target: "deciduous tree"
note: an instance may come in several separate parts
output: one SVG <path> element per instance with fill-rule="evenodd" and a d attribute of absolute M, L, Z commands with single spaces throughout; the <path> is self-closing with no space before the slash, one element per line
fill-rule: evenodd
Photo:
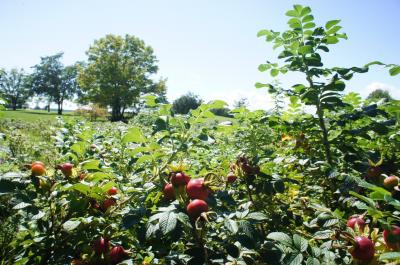
<path fill-rule="evenodd" d="M 23 69 L 17 70 L 19 69 L 13 69 L 8 72 L 4 70 L 0 70 L 0 93 L 5 100 L 11 107 L 14 110 L 26 103 L 26 102 L 30 95 L 30 91 L 28 86 L 26 84 L 26 75 Z"/>
<path fill-rule="evenodd" d="M 87 52 L 88 58 L 88 62 L 86 66 L 81 69 L 78 80 L 83 92 L 81 101 L 96 103 L 106 107 L 110 107 L 112 111 L 111 120 L 116 121 L 122 120 L 126 109 L 137 103 L 141 94 L 152 92 L 159 92 L 160 87 L 156 85 L 151 76 L 157 72 L 156 58 L 151 47 L 146 45 L 142 40 L 130 35 L 124 37 L 113 35 L 108 35 L 103 38 L 96 40 Z"/>
<path fill-rule="evenodd" d="M 36 94 L 48 97 L 49 103 L 52 102 L 56 103 L 58 108 L 58 114 L 62 115 L 64 101 L 73 98 L 79 88 L 77 82 L 77 65 L 66 66 L 65 68 L 61 61 L 63 53 L 58 53 L 58 54 L 41 58 L 41 62 L 33 67 L 34 71 L 30 78 L 30 81 L 33 89 Z"/>

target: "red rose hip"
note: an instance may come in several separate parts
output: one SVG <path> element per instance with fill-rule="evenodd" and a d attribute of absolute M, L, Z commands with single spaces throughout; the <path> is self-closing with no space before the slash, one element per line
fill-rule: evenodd
<path fill-rule="evenodd" d="M 186 175 L 182 172 L 180 172 L 173 174 L 171 177 L 171 181 L 172 185 L 177 186 L 183 186 L 187 184 L 189 182 L 190 178 L 190 177 Z"/>
<path fill-rule="evenodd" d="M 118 191 L 119 190 L 115 187 L 113 187 L 111 188 L 106 192 L 110 195 L 116 195 Z"/>
<path fill-rule="evenodd" d="M 392 230 L 384 230 L 383 234 L 384 240 L 388 248 L 395 250 L 400 250 L 400 227 L 396 226 L 394 226 L 393 225 Z"/>
<path fill-rule="evenodd" d="M 233 172 L 229 172 L 227 176 L 227 181 L 228 183 L 232 183 L 236 181 L 237 177 Z"/>
<path fill-rule="evenodd" d="M 204 179 L 202 178 L 198 178 L 200 179 L 196 179 L 190 180 L 186 187 L 186 191 L 190 199 L 197 199 L 204 200 L 208 197 L 209 193 L 209 192 L 208 188 L 204 185 Z"/>
<path fill-rule="evenodd" d="M 175 200 L 175 193 L 173 185 L 171 183 L 167 183 L 164 187 L 163 191 L 164 197 L 168 200 Z"/>
<path fill-rule="evenodd" d="M 110 260 L 112 264 L 117 264 L 122 261 L 126 258 L 128 257 L 128 252 L 121 246 L 116 246 L 112 248 L 110 252 Z"/>
<path fill-rule="evenodd" d="M 187 212 L 188 214 L 193 220 L 198 218 L 203 212 L 207 212 L 208 210 L 208 205 L 204 200 L 196 199 L 195 199 L 188 204 L 187 208 Z"/>
<path fill-rule="evenodd" d="M 347 226 L 353 229 L 353 230 L 355 229 L 355 225 L 357 224 L 361 232 L 362 230 L 363 232 L 365 225 L 365 221 L 361 218 L 357 216 L 355 216 L 348 219 L 347 224 Z"/>
<path fill-rule="evenodd" d="M 102 237 L 100 237 L 94 242 L 93 247 L 94 250 L 96 254 L 100 256 L 102 254 L 106 254 L 109 250 L 109 240 Z"/>
<path fill-rule="evenodd" d="M 375 251 L 375 247 L 373 241 L 366 237 L 362 236 L 358 236 L 356 237 L 355 238 L 355 243 L 354 247 L 351 251 L 350 253 L 354 259 L 362 261 L 369 261 L 374 257 Z"/>

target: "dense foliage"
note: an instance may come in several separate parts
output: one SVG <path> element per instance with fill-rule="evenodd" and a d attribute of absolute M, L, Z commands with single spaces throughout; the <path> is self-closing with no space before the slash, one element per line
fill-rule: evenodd
<path fill-rule="evenodd" d="M 270 72 L 272 76 L 291 71 L 303 72 L 306 82 L 285 90 L 276 83 L 256 85 L 267 88 L 275 97 L 274 111 L 250 111 L 243 107 L 232 110 L 229 124 L 211 111 L 227 107 L 223 101 L 215 101 L 201 105 L 186 115 L 177 115 L 169 104 L 158 103 L 155 96 L 148 95 L 141 98 L 146 105 L 145 110 L 127 124 L 116 122 L 58 121 L 44 129 L 42 124 L 19 123 L 14 121 L 0 121 L 0 219 L 0 264 L 269 264 L 317 264 L 400 264 L 400 188 L 398 179 L 400 163 L 400 102 L 395 100 L 372 103 L 355 93 L 343 94 L 344 84 L 353 74 L 365 72 L 371 66 L 344 68 L 324 68 L 318 50 L 328 51 L 327 45 L 338 41 L 339 21 L 328 22 L 324 27 L 315 27 L 310 8 L 297 5 L 288 12 L 290 30 L 283 33 L 265 30 L 258 34 L 282 49 L 283 66 L 269 62 L 260 66 L 260 70 Z M 289 100 L 288 108 L 283 109 L 280 102 L 286 95 Z M 305 111 L 305 104 L 314 106 L 315 115 Z"/>
<path fill-rule="evenodd" d="M 32 90 L 37 95 L 44 95 L 48 100 L 48 111 L 50 111 L 50 103 L 53 102 L 57 104 L 57 111 L 60 116 L 63 111 L 63 104 L 65 100 L 72 100 L 79 88 L 77 82 L 77 72 L 78 70 L 77 65 L 64 66 L 61 61 L 63 53 L 60 53 L 50 56 L 41 57 L 41 62 L 33 67 L 34 71 L 28 78 L 28 83 Z"/>
<path fill-rule="evenodd" d="M 158 69 L 156 58 L 151 47 L 146 45 L 142 40 L 130 35 L 123 37 L 110 34 L 94 42 L 87 52 L 88 58 L 88 64 L 80 71 L 79 78 L 79 83 L 82 88 L 82 98 L 81 100 L 98 104 L 104 107 L 108 107 L 112 108 L 111 121 L 118 121 L 123 119 L 125 110 L 137 103 L 142 94 L 153 92 L 157 94 L 162 94 L 165 89 L 164 82 L 157 83 L 153 81 L 152 75 L 156 73 Z"/>
<path fill-rule="evenodd" d="M 0 68 L 0 94 L 4 99 L 7 104 L 11 109 L 16 110 L 17 108 L 21 108 L 26 104 L 27 100 L 31 94 L 31 92 L 27 84 L 26 79 L 26 75 L 22 69 L 18 70 L 19 69 L 12 69 L 8 72 Z"/>
<path fill-rule="evenodd" d="M 192 110 L 197 108 L 201 105 L 202 101 L 198 96 L 190 92 L 186 94 L 181 96 L 174 100 L 172 106 L 172 110 L 174 113 L 181 114 L 187 114 Z"/>

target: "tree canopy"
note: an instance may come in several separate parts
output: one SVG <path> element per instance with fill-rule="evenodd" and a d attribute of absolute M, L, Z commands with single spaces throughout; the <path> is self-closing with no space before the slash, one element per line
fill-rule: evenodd
<path fill-rule="evenodd" d="M 373 91 L 367 96 L 368 101 L 369 100 L 374 101 L 378 101 L 382 99 L 383 99 L 387 102 L 393 100 L 393 99 L 390 94 L 389 91 L 381 89 L 377 89 Z"/>
<path fill-rule="evenodd" d="M 14 111 L 15 110 L 25 104 L 30 95 L 30 91 L 26 83 L 26 75 L 23 69 L 17 70 L 19 69 L 12 69 L 8 72 L 4 70 L 0 69 L 0 94 L 11 107 Z"/>
<path fill-rule="evenodd" d="M 58 114 L 62 115 L 64 100 L 73 98 L 79 88 L 77 82 L 77 65 L 75 65 L 64 67 L 61 60 L 63 53 L 59 53 L 51 56 L 41 57 L 41 62 L 33 67 L 34 71 L 30 78 L 33 91 L 37 94 L 47 96 L 50 102 L 55 102 L 58 107 Z"/>
<path fill-rule="evenodd" d="M 195 109 L 199 106 L 201 105 L 202 101 L 198 96 L 190 92 L 184 95 L 183 95 L 175 100 L 173 103 L 172 109 L 174 113 L 181 114 L 185 114 L 189 113 L 190 110 Z"/>
<path fill-rule="evenodd" d="M 125 111 L 139 101 L 140 95 L 152 92 L 159 94 L 165 93 L 165 83 L 162 79 L 159 86 L 151 77 L 158 71 L 156 58 L 151 47 L 146 45 L 143 41 L 136 37 L 129 35 L 122 36 L 108 35 L 100 39 L 96 40 L 87 52 L 88 58 L 88 62 L 86 66 L 81 68 L 78 79 L 83 93 L 81 99 L 82 102 L 93 102 L 112 109 L 111 121 L 117 121 L 122 120 Z"/>

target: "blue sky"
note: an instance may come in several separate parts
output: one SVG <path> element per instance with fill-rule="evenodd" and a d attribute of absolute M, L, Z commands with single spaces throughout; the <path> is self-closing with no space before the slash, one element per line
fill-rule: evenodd
<path fill-rule="evenodd" d="M 132 34 L 144 40 L 148 45 L 152 46 L 159 61 L 159 75 L 168 78 L 168 96 L 171 100 L 190 90 L 206 100 L 222 99 L 230 103 L 242 97 L 248 97 L 252 108 L 269 108 L 270 100 L 265 90 L 259 90 L 254 87 L 255 82 L 267 82 L 272 80 L 270 76 L 257 70 L 258 65 L 268 60 L 275 60 L 276 54 L 264 40 L 255 36 L 258 31 L 265 28 L 277 30 L 285 30 L 287 18 L 284 13 L 296 3 L 310 6 L 318 24 L 334 19 L 341 19 L 344 30 L 350 38 L 332 47 L 331 52 L 324 57 L 327 66 L 361 66 L 376 59 L 386 63 L 400 63 L 400 17 L 400 0 L 331 1 L 311 0 L 307 1 L 227 0 L 168 0 L 129 0 L 125 1 L 79 0 L 59 1 L 49 0 L 0 0 L 0 67 L 8 69 L 15 67 L 22 67 L 26 69 L 39 62 L 40 57 L 64 51 L 64 64 L 71 64 L 78 60 L 86 60 L 85 52 L 94 40 L 110 33 L 117 34 Z M 375 67 L 370 73 L 360 75 L 348 83 L 348 91 L 356 91 L 365 96 L 374 88 L 384 88 L 400 99 L 400 76 L 390 77 L 386 70 Z M 297 76 L 278 76 L 284 86 L 288 86 L 299 81 Z"/>

